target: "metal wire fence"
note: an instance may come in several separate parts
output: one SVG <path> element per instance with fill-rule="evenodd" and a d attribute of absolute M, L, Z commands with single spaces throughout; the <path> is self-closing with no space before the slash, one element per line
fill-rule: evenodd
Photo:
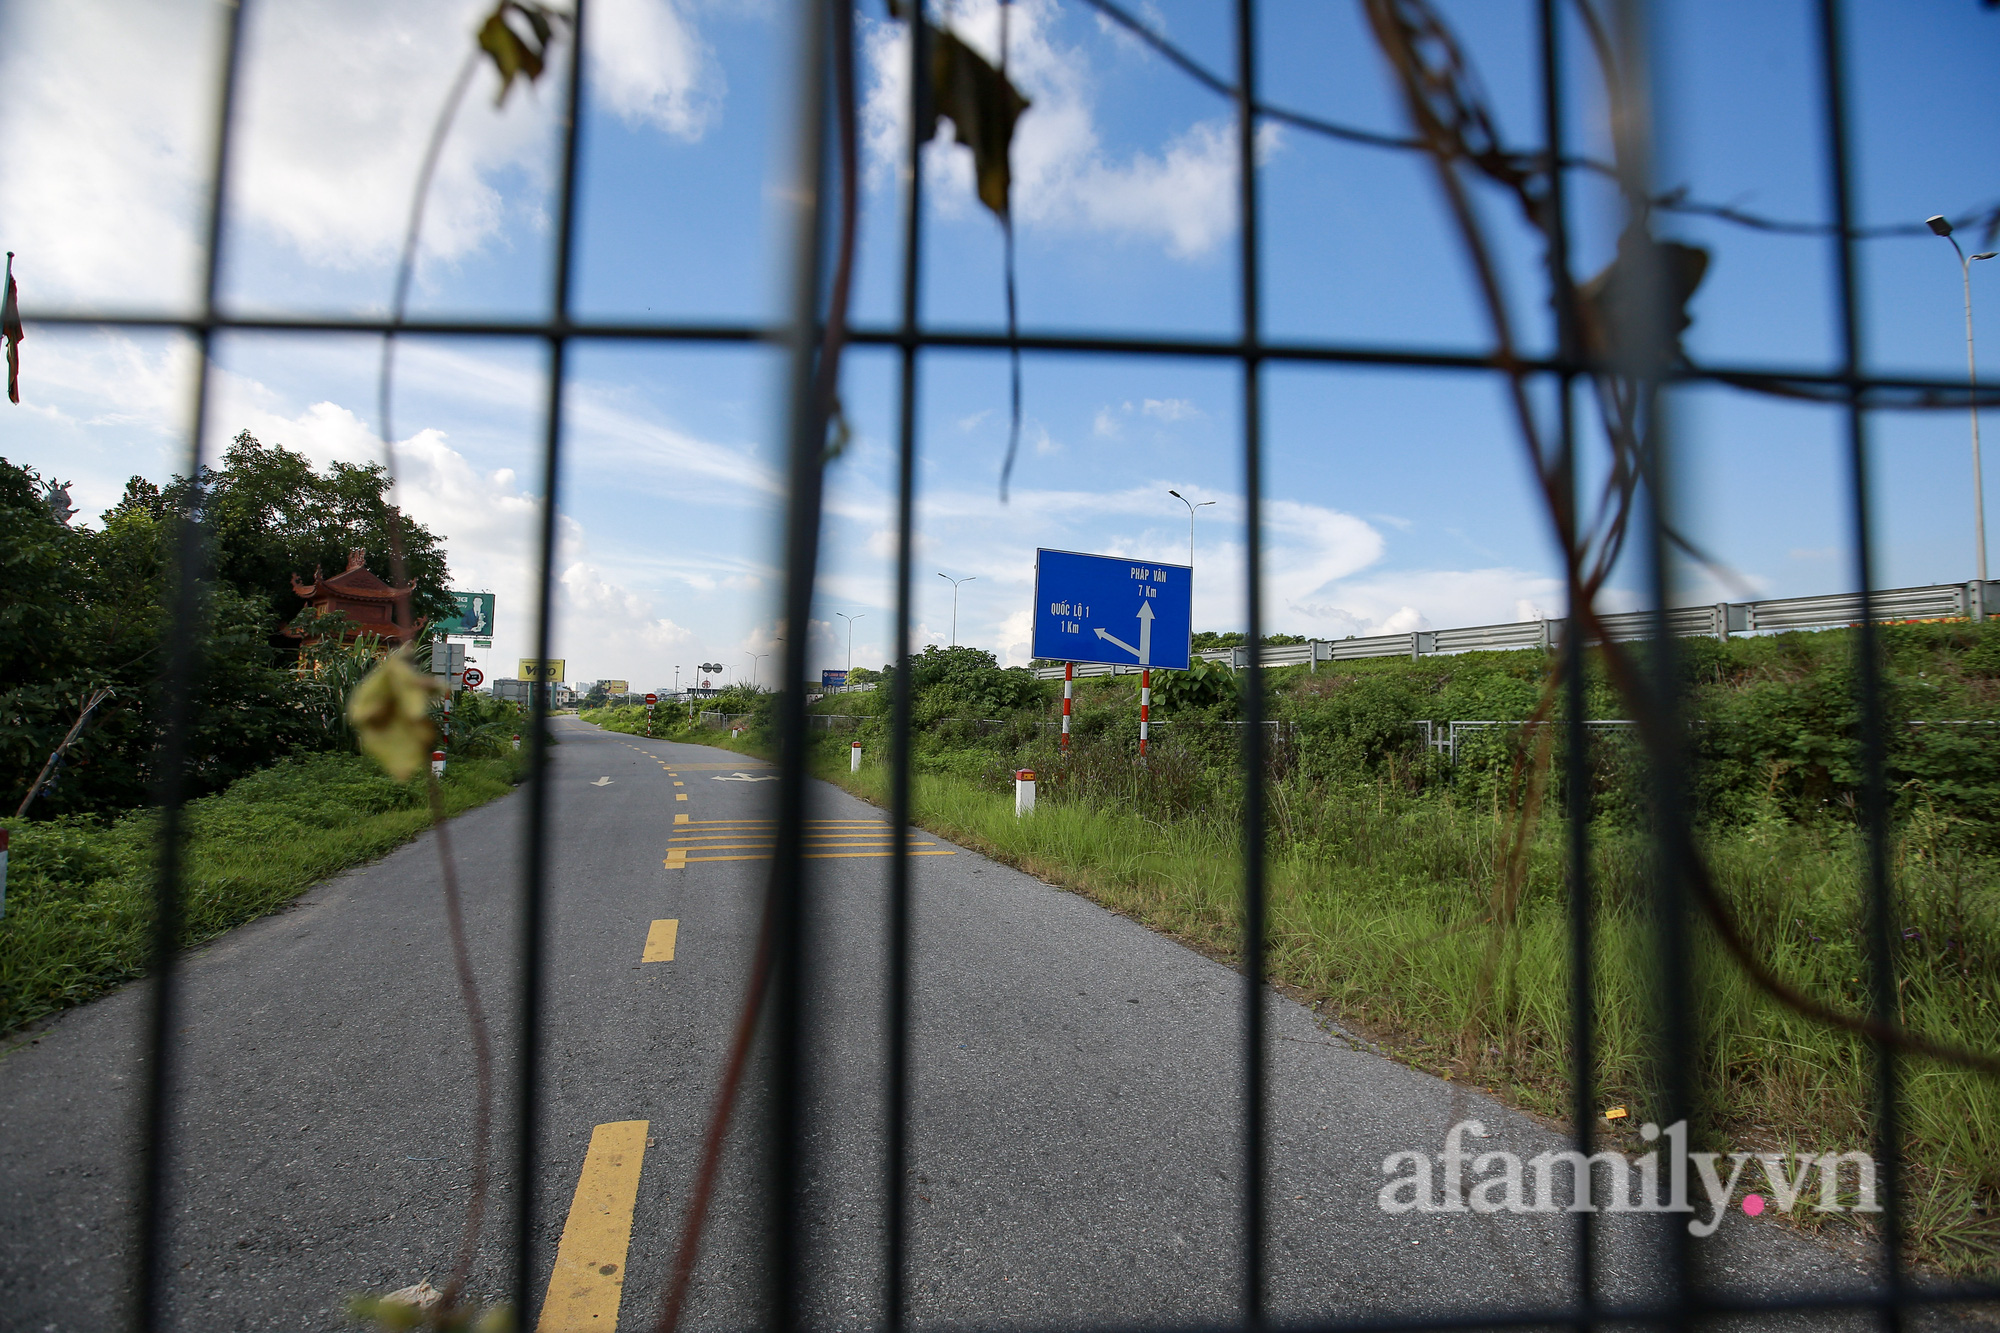
<path fill-rule="evenodd" d="M 226 331 L 539 339 L 549 360 L 542 419 L 535 653 L 551 657 L 552 577 L 565 436 L 565 394 L 573 348 L 590 343 L 768 344 L 787 356 L 783 620 L 807 624 L 818 569 L 829 376 L 840 342 L 894 348 L 898 363 L 895 660 L 908 659 L 912 635 L 912 558 L 921 445 L 916 411 L 926 353 L 942 349 L 1231 361 L 1240 371 L 1246 555 L 1242 839 L 1239 1246 L 1237 1327 L 1263 1323 L 1267 1290 L 1266 759 L 1263 567 L 1266 368 L 1281 363 L 1483 373 L 1559 404 L 1560 427 L 1544 460 L 1552 516 L 1569 549 L 1569 625 L 1591 624 L 1595 587 L 1578 518 L 1575 401 L 1582 387 L 1614 380 L 1636 393 L 1625 500 L 1653 602 L 1649 651 L 1630 683 L 1656 807 L 1652 885 L 1662 1120 L 1693 1114 L 1698 998 L 1690 992 L 1691 924 L 1703 887 L 1683 794 L 1685 726 L 1676 725 L 1670 546 L 1676 536 L 1664 501 L 1675 459 L 1654 389 L 1687 382 L 1755 386 L 1844 406 L 1847 511 L 1852 526 L 1866 875 L 1854 888 L 1868 910 L 1875 1151 L 1881 1170 L 1880 1280 L 1867 1290 L 1742 1300 L 1703 1289 L 1684 1235 L 1662 1242 L 1663 1295 L 1641 1306 L 1610 1307 L 1598 1295 L 1595 1216 L 1577 1214 L 1570 1298 L 1542 1309 L 1471 1305 L 1454 1315 L 1350 1320 L 1328 1307 L 1316 1328 L 1590 1327 L 1612 1322 L 1683 1326 L 1703 1317 L 1857 1310 L 1893 1328 L 1917 1307 L 2000 1298 L 2000 1287 L 1919 1285 L 1905 1271 L 1901 1227 L 1900 1061 L 1883 759 L 1884 720 L 1874 624 L 1875 523 L 1868 478 L 1870 412 L 1881 406 L 1965 401 L 1958 382 L 1870 375 L 1862 363 L 1856 290 L 1849 94 L 1839 0 L 1816 0 L 1816 25 L 1841 352 L 1835 371 L 1689 363 L 1672 355 L 1659 272 L 1626 340 L 1596 338 L 1580 321 L 1568 245 L 1568 176 L 1597 168 L 1565 148 L 1564 5 L 1538 0 L 1534 41 L 1543 143 L 1510 157 L 1450 98 L 1450 46 L 1417 0 L 1371 1 L 1368 14 L 1410 92 L 1416 137 L 1373 136 L 1264 104 L 1259 95 L 1257 0 L 1234 0 L 1234 69 L 1226 76 L 1202 67 L 1109 0 L 1087 1 L 1234 108 L 1237 161 L 1252 164 L 1259 124 L 1267 120 L 1434 157 L 1447 190 L 1465 163 L 1533 178 L 1555 299 L 1555 355 L 1525 356 L 1503 334 L 1487 353 L 1267 339 L 1260 302 L 1265 280 L 1258 172 L 1237 174 L 1238 326 L 1234 337 L 1156 337 L 927 327 L 918 312 L 925 215 L 920 154 L 931 112 L 932 25 L 910 22 L 910 112 L 903 152 L 899 321 L 888 327 L 846 327 L 838 219 L 853 208 L 853 166 L 835 147 L 853 107 L 854 9 L 848 0 L 796 0 L 797 55 L 788 318 L 780 325 L 591 321 L 572 315 L 587 0 L 571 12 L 549 314 L 540 320 L 313 318 L 232 313 L 218 302 L 249 0 L 229 6 L 216 102 L 200 304 L 196 314 L 32 310 L 32 323 L 178 329 L 192 336 L 200 358 L 188 476 L 200 478 L 215 337 Z M 776 834 L 769 886 L 768 1320 L 786 1330 L 803 1322 L 809 1276 L 800 1200 L 811 1109 L 804 1081 L 812 876 L 803 855 L 809 726 L 803 692 L 789 688 L 777 700 Z M 184 1021 L 177 981 L 185 754 L 197 641 L 179 632 L 166 659 L 162 830 L 136 1288 L 139 1327 L 162 1326 L 171 1210 L 166 1175 L 175 1121 L 175 1032 Z M 515 1104 L 514 1308 L 531 1310 L 530 1242 L 545 1201 L 535 1193 L 550 847 L 546 699 L 535 695 L 522 867 Z M 908 1322 L 912 882 L 902 849 L 888 862 L 884 1324 Z M 1567 774 L 1571 1105 L 1576 1151 L 1595 1152 L 1593 929 L 1588 783 L 1579 767 Z M 1627 98 L 1617 169 L 1628 199 L 1650 199 L 1643 7 L 1619 0 L 1607 21 L 1578 8 Z M 890 818 L 911 824 L 911 673 L 894 675 Z M 1561 643 L 1569 766 L 1586 762 L 1582 633 Z M 180 537 L 176 626 L 196 625 L 202 580 L 201 534 L 189 524 Z M 789 636 L 780 679 L 806 680 L 806 635 Z"/>

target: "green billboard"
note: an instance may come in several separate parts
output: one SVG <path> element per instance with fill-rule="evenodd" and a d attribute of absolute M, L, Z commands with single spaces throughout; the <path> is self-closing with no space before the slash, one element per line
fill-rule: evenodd
<path fill-rule="evenodd" d="M 490 636 L 493 632 L 495 608 L 495 594 L 480 592 L 454 592 L 450 593 L 459 605 L 456 619 L 441 619 L 433 628 L 433 632 L 440 635 Z"/>

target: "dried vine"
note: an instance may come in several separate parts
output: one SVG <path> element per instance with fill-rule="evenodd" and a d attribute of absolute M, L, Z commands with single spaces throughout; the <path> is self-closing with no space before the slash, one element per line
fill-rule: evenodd
<path fill-rule="evenodd" d="M 1685 310 L 1707 267 L 1707 254 L 1694 247 L 1653 239 L 1650 222 L 1653 201 L 1626 191 L 1631 220 L 1610 266 L 1574 291 L 1567 313 L 1583 334 L 1612 460 L 1591 521 L 1581 525 L 1565 486 L 1566 471 L 1532 411 L 1491 244 L 1470 201 L 1462 172 L 1473 171 L 1510 191 L 1547 245 L 1552 303 L 1573 289 L 1558 266 L 1548 164 L 1523 172 L 1516 156 L 1500 152 L 1494 122 L 1456 38 L 1427 0 L 1362 0 L 1372 31 L 1393 74 L 1475 271 L 1524 445 L 1562 552 L 1574 609 L 1568 631 L 1597 642 L 1615 688 L 1627 701 L 1650 753 L 1668 755 L 1682 740 L 1668 733 L 1631 655 L 1608 633 L 1596 605 L 1597 596 L 1623 550 L 1651 441 L 1645 430 L 1658 384 L 1682 358 L 1677 346 L 1637 345 L 1627 334 L 1645 297 L 1656 297 L 1673 318 L 1663 333 L 1675 342 L 1690 320 Z M 1788 1008 L 1821 1023 L 1899 1050 L 2000 1077 L 2000 1057 L 1951 1045 L 1895 1025 L 1837 1010 L 1784 981 L 1757 955 L 1714 881 L 1711 869 L 1684 822 L 1669 820 L 1668 838 L 1686 866 L 1692 895 L 1727 952 L 1761 990 Z M 1535 780 L 1519 810 L 1496 892 L 1495 927 L 1510 917 L 1505 905 L 1518 901 L 1543 777 Z M 1575 0 L 1595 47 L 1616 115 L 1633 115 L 1610 46 L 1586 0 Z M 1546 680 L 1535 720 L 1546 721 L 1565 668 L 1559 664 Z M 1705 560 L 1681 534 L 1667 530 L 1666 540 Z M 1538 749 L 1535 768 L 1547 770 L 1547 742 Z"/>

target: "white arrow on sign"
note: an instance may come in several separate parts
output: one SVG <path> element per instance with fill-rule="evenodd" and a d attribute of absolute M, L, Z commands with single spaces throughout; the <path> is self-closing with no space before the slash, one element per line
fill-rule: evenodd
<path fill-rule="evenodd" d="M 589 785 L 600 787 L 608 785 L 612 785 L 612 780 L 608 776 L 604 776 Z"/>
<path fill-rule="evenodd" d="M 1132 653 L 1140 665 L 1150 665 L 1150 639 L 1152 623 L 1155 617 L 1149 602 L 1142 602 L 1137 614 L 1140 623 L 1139 644 L 1136 648 L 1100 628 L 1095 630 L 1097 636 Z"/>

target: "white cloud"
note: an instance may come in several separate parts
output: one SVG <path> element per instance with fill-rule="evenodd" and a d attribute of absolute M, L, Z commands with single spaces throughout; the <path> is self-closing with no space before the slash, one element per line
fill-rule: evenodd
<path fill-rule="evenodd" d="M 69 3 L 9 6 L 6 41 L 0 44 L 0 181 L 0 231 L 20 256 L 17 267 L 24 305 L 78 296 L 109 304 L 187 303 L 196 291 L 194 227 L 210 119 L 217 29 L 224 7 L 191 1 L 130 6 L 110 0 L 73 0 Z"/>
<path fill-rule="evenodd" d="M 1092 231 L 1153 241 L 1180 258 L 1205 254 L 1235 231 L 1237 149 L 1231 121 L 1225 118 L 1191 124 L 1154 151 L 1113 152 L 1103 145 L 1094 108 L 1096 82 L 1088 56 L 1079 48 L 1062 45 L 1050 31 L 1059 10 L 1053 0 L 1022 0 L 1009 6 L 1008 72 L 1032 103 L 1018 124 L 1012 157 L 1014 215 L 1023 227 Z M 876 22 L 867 29 L 865 47 L 870 77 L 864 116 L 872 179 L 881 184 L 902 157 L 906 130 L 908 52 L 904 24 Z M 954 145 L 948 130 L 926 152 L 935 205 L 949 212 L 972 209 L 970 150 Z M 969 0 L 953 13 L 953 31 L 990 60 L 998 60 L 1000 7 L 996 0 Z M 1281 142 L 1276 125 L 1260 130 L 1259 160 Z"/>
<path fill-rule="evenodd" d="M 1203 415 L 1190 400 L 1177 399 L 1145 399 L 1141 410 L 1143 414 L 1164 422 L 1175 422 Z"/>
<path fill-rule="evenodd" d="M 1093 433 L 1100 437 L 1115 439 L 1122 435 L 1122 424 L 1108 406 L 1098 408 L 1093 420 Z"/>
<path fill-rule="evenodd" d="M 593 0 L 589 13 L 590 88 L 597 100 L 630 124 L 649 123 L 679 138 L 698 139 L 718 115 L 724 86 L 722 72 L 685 11 L 687 6 L 674 0 Z"/>
<path fill-rule="evenodd" d="M 11 6 L 7 40 L 0 50 L 0 228 L 23 259 L 24 294 L 32 300 L 89 302 L 115 306 L 182 305 L 193 300 L 208 172 L 221 6 L 189 0 L 132 5 L 110 0 L 66 0 L 65 4 Z M 448 88 L 468 51 L 486 0 L 415 6 L 391 0 L 295 0 L 256 8 L 249 17 L 232 161 L 230 217 L 294 250 L 309 264 L 345 268 L 392 259 L 402 240 L 416 170 Z M 556 80 L 513 94 L 504 110 L 492 106 L 497 77 L 488 65 L 479 71 L 446 145 L 425 215 L 426 257 L 455 260 L 492 240 L 510 209 L 495 181 L 515 172 L 534 190 L 546 182 L 553 126 L 563 101 Z M 593 9 L 591 48 L 598 98 L 617 115 L 688 139 L 714 119 L 722 81 L 678 0 L 607 0 Z"/>

